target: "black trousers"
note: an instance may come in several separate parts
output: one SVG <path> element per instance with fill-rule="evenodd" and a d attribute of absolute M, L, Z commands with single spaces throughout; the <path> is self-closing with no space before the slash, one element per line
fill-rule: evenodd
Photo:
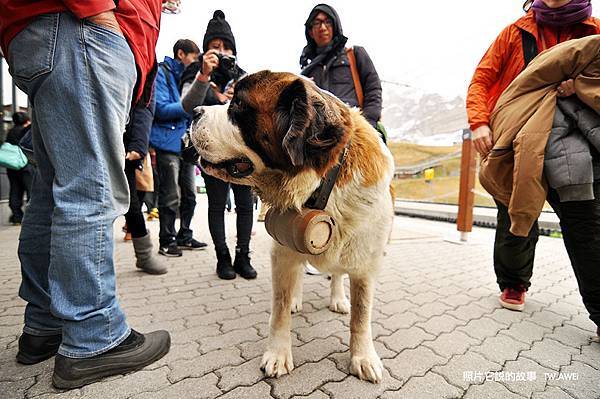
<path fill-rule="evenodd" d="M 570 259 L 584 304 L 590 315 L 590 319 L 600 326 L 600 182 L 595 182 L 594 187 L 595 200 L 584 201 L 560 202 L 557 192 L 550 188 L 547 199 L 559 218 L 565 247 Z M 535 232 L 528 237 L 522 239 L 521 248 L 523 252 L 514 264 L 506 263 L 497 263 L 496 253 L 508 248 L 508 252 L 499 254 L 502 262 L 508 262 L 510 250 L 515 255 L 519 256 L 516 250 L 517 246 L 511 245 L 512 238 L 500 243 L 496 242 L 495 252 L 495 268 L 500 287 L 508 281 L 514 281 L 520 278 L 528 285 L 532 273 L 533 263 L 533 257 L 537 240 L 537 226 L 534 227 Z M 508 237 L 505 232 L 500 234 L 500 238 Z M 515 276 L 508 278 L 514 270 Z M 499 221 L 501 211 L 499 206 Z M 495 237 L 498 241 L 498 233 Z M 497 227 L 501 228 L 500 222 Z M 509 246 L 505 245 L 508 240 Z M 519 267 L 514 267 L 516 263 Z"/>
<path fill-rule="evenodd" d="M 253 203 L 251 187 L 228 183 L 208 175 L 203 172 L 202 175 L 205 182 L 208 199 L 208 214 L 209 228 L 213 243 L 217 252 L 227 249 L 226 239 L 224 214 L 229 190 L 233 189 L 235 204 L 236 214 L 237 243 L 236 247 L 242 252 L 249 252 L 250 239 L 253 221 Z"/>
<path fill-rule="evenodd" d="M 160 227 L 159 240 L 161 246 L 166 246 L 175 241 L 182 242 L 190 241 L 194 235 L 190 227 L 196 204 L 195 181 L 195 166 L 182 160 L 179 155 L 167 152 L 156 150 L 157 168 L 160 182 L 159 187 L 158 203 Z M 180 226 L 179 232 L 175 230 L 175 222 L 179 208 Z"/>
<path fill-rule="evenodd" d="M 511 222 L 507 207 L 498 201 L 495 201 L 498 209 L 497 218 L 497 224 L 494 248 L 494 267 L 497 278 L 497 282 L 501 291 L 508 287 L 516 287 L 520 285 L 529 288 L 533 270 L 533 266 L 535 254 L 535 250 L 539 235 L 537 220 L 534 224 L 527 237 L 521 237 L 513 235 L 510 231 Z"/>
<path fill-rule="evenodd" d="M 139 193 L 136 188 L 136 176 L 135 178 L 136 163 L 127 161 L 125 163 L 125 172 L 129 186 L 130 196 L 130 203 L 128 211 L 125 215 L 128 230 L 131 234 L 133 238 L 137 238 L 144 237 L 147 233 L 144 217 L 141 208 L 141 198 L 145 193 L 141 192 Z"/>
<path fill-rule="evenodd" d="M 9 193 L 9 207 L 12 213 L 12 221 L 21 223 L 23 216 L 23 199 L 25 192 L 27 195 L 27 201 L 29 201 L 34 170 L 32 165 L 27 165 L 19 170 L 15 170 L 7 169 L 6 171 L 10 186 Z"/>

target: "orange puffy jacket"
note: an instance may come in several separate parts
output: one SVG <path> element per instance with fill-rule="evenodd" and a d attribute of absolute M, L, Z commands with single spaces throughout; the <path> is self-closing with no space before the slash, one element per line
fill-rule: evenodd
<path fill-rule="evenodd" d="M 502 31 L 484 55 L 475 71 L 468 90 L 466 104 L 468 119 L 471 130 L 483 125 L 489 125 L 490 115 L 502 93 L 525 67 L 522 38 L 522 31 L 529 33 L 535 38 L 539 52 L 566 40 L 583 37 L 600 33 L 600 20 L 592 17 L 581 23 L 570 27 L 563 28 L 559 31 L 548 27 L 541 27 L 536 24 L 535 17 L 532 10 Z"/>

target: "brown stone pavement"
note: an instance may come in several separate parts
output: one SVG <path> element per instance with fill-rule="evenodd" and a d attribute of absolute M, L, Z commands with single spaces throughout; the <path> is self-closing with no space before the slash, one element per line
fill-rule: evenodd
<path fill-rule="evenodd" d="M 363 382 L 348 374 L 349 317 L 328 311 L 328 282 L 324 276 L 305 276 L 303 312 L 293 316 L 293 351 L 296 369 L 288 376 L 277 379 L 264 379 L 258 367 L 268 331 L 270 292 L 269 253 L 270 238 L 259 223 L 253 241 L 253 262 L 260 273 L 256 281 L 220 281 L 214 273 L 214 251 L 186 252 L 182 258 L 162 259 L 170 265 L 169 273 L 163 276 L 151 276 L 135 271 L 132 244 L 121 241 L 121 233 L 117 232 L 116 254 L 119 295 L 131 326 L 143 332 L 161 328 L 171 331 L 173 344 L 169 355 L 138 373 L 115 377 L 74 391 L 58 392 L 51 387 L 52 360 L 33 366 L 20 366 L 14 360 L 17 342 L 22 327 L 23 301 L 17 297 L 20 275 L 16 251 L 18 227 L 0 227 L 0 398 L 242 398 L 444 398 L 600 398 L 600 344 L 588 342 L 595 328 L 583 307 L 561 239 L 540 238 L 533 283 L 524 313 L 513 312 L 499 308 L 491 261 L 492 230 L 476 229 L 468 246 L 445 241 L 456 236 L 453 225 L 407 218 L 396 218 L 394 235 L 378 282 L 373 317 L 376 346 L 386 369 L 384 381 L 379 385 Z M 194 225 L 200 239 L 208 241 L 205 198 L 201 195 Z M 226 215 L 228 226 L 234 227 L 235 215 Z M 158 222 L 148 224 L 156 238 Z M 234 247 L 235 229 L 231 228 L 231 242 Z"/>

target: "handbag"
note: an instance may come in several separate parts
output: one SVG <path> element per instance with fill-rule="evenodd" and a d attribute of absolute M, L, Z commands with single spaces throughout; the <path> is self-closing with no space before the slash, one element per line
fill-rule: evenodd
<path fill-rule="evenodd" d="M 22 150 L 18 146 L 5 142 L 0 147 L 0 165 L 13 170 L 19 170 L 25 167 L 28 163 L 27 158 L 24 154 Z"/>
<path fill-rule="evenodd" d="M 135 170 L 136 188 L 137 191 L 150 192 L 154 192 L 154 186 L 153 171 L 151 163 L 151 158 L 149 152 L 142 162 L 142 169 L 138 168 Z"/>
<path fill-rule="evenodd" d="M 346 53 L 349 60 L 349 64 L 356 93 L 358 102 L 361 110 L 363 109 L 364 99 L 364 94 L 360 80 L 360 77 L 357 66 L 353 47 L 349 48 L 346 48 Z M 376 129 L 379 133 L 384 143 L 387 145 L 387 131 L 380 119 L 376 124 Z"/>

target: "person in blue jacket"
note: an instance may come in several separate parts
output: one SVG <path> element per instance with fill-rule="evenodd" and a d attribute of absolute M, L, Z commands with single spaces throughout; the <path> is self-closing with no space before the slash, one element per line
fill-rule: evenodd
<path fill-rule="evenodd" d="M 195 106 L 203 102 L 209 87 L 208 78 L 198 77 L 184 98 L 181 97 L 179 88 L 181 76 L 186 66 L 197 60 L 200 53 L 198 46 L 192 41 L 187 39 L 179 39 L 173 47 L 173 58 L 167 56 L 159 66 L 155 87 L 156 108 L 150 136 L 150 144 L 156 151 L 156 159 L 159 178 L 159 192 L 158 199 L 160 228 L 159 239 L 159 253 L 166 256 L 182 256 L 182 249 L 205 249 L 207 244 L 194 239 L 190 226 L 196 204 L 195 195 L 195 165 L 184 161 L 181 157 L 183 138 L 191 120 L 191 112 Z M 175 230 L 175 222 L 179 206 L 180 226 L 179 232 Z M 205 63 L 213 60 L 204 60 Z"/>

